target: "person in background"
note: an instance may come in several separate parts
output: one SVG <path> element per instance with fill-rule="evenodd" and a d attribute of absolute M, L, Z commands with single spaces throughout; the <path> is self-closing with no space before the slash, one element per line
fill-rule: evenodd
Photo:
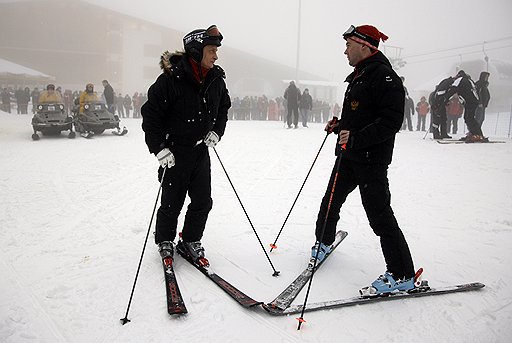
<path fill-rule="evenodd" d="M 21 94 L 21 98 L 19 104 L 19 113 L 22 114 L 28 114 L 28 104 L 30 101 L 30 91 L 29 87 L 25 87 L 22 91 Z"/>
<path fill-rule="evenodd" d="M 330 120 L 325 128 L 327 132 L 337 132 L 336 153 L 337 159 L 320 206 L 315 229 L 316 242 L 312 248 L 311 260 L 317 256 L 320 262 L 331 250 L 335 237 L 336 227 L 340 217 L 340 210 L 348 195 L 357 187 L 370 225 L 374 232 L 379 238 L 387 270 L 367 287 L 363 287 L 359 292 L 364 296 L 384 295 L 397 290 L 406 291 L 414 288 L 414 265 L 408 245 L 391 208 L 391 198 L 388 179 L 388 166 L 391 162 L 392 158 L 396 133 L 401 129 L 404 113 L 405 92 L 402 82 L 383 53 L 378 50 L 379 40 L 385 41 L 388 37 L 373 26 L 364 25 L 356 27 L 352 26 L 342 35 L 346 42 L 345 54 L 354 70 L 347 78 L 348 85 L 345 93 L 340 120 Z"/>
<path fill-rule="evenodd" d="M 115 102 L 118 115 L 122 118 L 125 118 L 124 108 L 123 101 L 124 99 L 121 93 L 117 93 L 119 94 L 115 97 Z"/>
<path fill-rule="evenodd" d="M 447 120 L 446 105 L 449 98 L 447 94 L 454 80 L 451 76 L 450 77 L 443 79 L 435 88 L 434 92 L 431 93 L 429 97 L 429 101 L 431 108 L 431 131 L 433 134 L 433 138 L 437 140 L 448 139 L 453 138 L 448 134 L 447 127 Z"/>
<path fill-rule="evenodd" d="M 212 208 L 211 187 L 211 170 L 209 148 L 213 148 L 223 137 L 231 104 L 223 69 L 215 64 L 218 58 L 218 48 L 223 38 L 217 27 L 213 25 L 206 29 L 197 29 L 187 34 L 183 39 L 185 52 L 163 53 L 160 64 L 163 72 L 148 90 L 148 100 L 142 107 L 142 126 L 149 152 L 155 155 L 160 165 L 158 172 L 162 187 L 161 204 L 157 212 L 155 240 L 162 258 L 172 257 L 174 252 L 174 242 L 177 232 L 178 218 L 188 194 L 190 201 L 184 220 L 182 235 L 177 248 L 189 255 L 193 260 L 205 266 L 209 265 L 201 242 L 209 213 Z"/>
<path fill-rule="evenodd" d="M 25 96 L 24 91 L 21 86 L 15 92 L 14 94 L 15 96 L 17 108 L 17 114 L 22 114 L 22 110 L 24 98 Z"/>
<path fill-rule="evenodd" d="M 312 98 L 307 87 L 304 91 L 300 98 L 299 110 L 300 110 L 302 125 L 304 127 L 308 127 L 307 125 L 310 111 L 312 110 L 312 102 L 313 104 Z"/>
<path fill-rule="evenodd" d="M 490 93 L 488 88 L 489 84 L 489 79 L 490 73 L 484 71 L 480 73 L 479 80 L 475 84 L 476 90 L 479 98 L 479 102 L 478 106 L 475 111 L 475 118 L 481 128 L 485 118 L 485 112 L 490 100 Z"/>
<path fill-rule="evenodd" d="M 11 98 L 9 90 L 7 88 L 3 88 L 3 90 L 1 94 L 2 106 L 2 111 L 9 113 L 11 113 Z"/>
<path fill-rule="evenodd" d="M 426 131 L 425 127 L 426 121 L 426 117 L 430 110 L 430 108 L 429 104 L 426 100 L 426 96 L 422 96 L 420 100 L 421 101 L 417 103 L 416 107 L 416 111 L 418 115 L 417 122 L 417 126 L 416 130 L 419 131 Z"/>
<path fill-rule="evenodd" d="M 460 139 L 468 143 L 475 143 L 488 142 L 488 138 L 484 136 L 480 125 L 475 117 L 477 109 L 479 105 L 479 100 L 476 86 L 471 77 L 462 70 L 459 70 L 456 76 L 454 77 L 452 82 L 445 95 L 446 103 L 456 92 L 464 101 L 464 120 L 468 130 L 466 136 Z"/>
<path fill-rule="evenodd" d="M 289 85 L 285 91 L 284 95 L 284 99 L 286 99 L 287 109 L 287 115 L 286 122 L 289 129 L 292 128 L 292 123 L 294 124 L 294 128 L 297 129 L 298 127 L 298 115 L 299 109 L 298 111 L 299 102 L 301 94 L 299 89 L 296 86 L 294 81 L 290 81 Z M 293 114 L 293 119 L 291 118 Z"/>
<path fill-rule="evenodd" d="M 41 92 L 38 101 L 39 104 L 48 103 L 62 103 L 62 98 L 60 94 L 55 89 L 55 85 L 53 84 L 48 84 L 46 88 L 46 91 Z"/>
<path fill-rule="evenodd" d="M 413 131 L 412 121 L 412 117 L 414 114 L 414 102 L 410 96 L 407 89 L 404 84 L 405 99 L 404 108 L 404 118 L 401 129 L 404 130 L 407 128 L 409 131 Z M 405 77 L 401 76 L 402 83 L 405 82 Z"/>
<path fill-rule="evenodd" d="M 452 130 L 452 134 L 457 134 L 458 128 L 458 120 L 461 118 L 464 111 L 464 108 L 459 98 L 458 94 L 454 94 L 448 101 L 446 106 L 447 122 L 447 132 L 450 133 L 450 129 Z"/>
<path fill-rule="evenodd" d="M 82 92 L 79 98 L 79 113 L 83 114 L 85 109 L 84 107 L 86 103 L 96 102 L 100 101 L 97 95 L 94 91 L 94 86 L 92 83 L 88 83 L 84 92 Z"/>
<path fill-rule="evenodd" d="M 128 94 L 126 94 L 123 100 L 123 105 L 126 113 L 126 117 L 129 118 L 130 116 L 130 112 L 132 108 L 132 100 Z"/>
<path fill-rule="evenodd" d="M 138 92 L 135 92 L 132 97 L 133 111 L 133 118 L 139 118 L 140 116 L 140 112 L 141 106 L 142 106 L 140 97 Z"/>
<path fill-rule="evenodd" d="M 108 111 L 113 114 L 115 114 L 115 95 L 114 91 L 112 87 L 107 80 L 103 80 L 102 83 L 104 90 L 103 95 L 105 99 L 105 101 L 107 105 Z"/>

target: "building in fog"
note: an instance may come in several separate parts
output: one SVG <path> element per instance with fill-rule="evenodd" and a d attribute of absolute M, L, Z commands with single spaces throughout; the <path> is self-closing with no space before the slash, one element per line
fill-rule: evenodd
<path fill-rule="evenodd" d="M 2 18 L 0 25 L 0 57 L 55 77 L 55 83 L 65 89 L 82 90 L 89 81 L 96 86 L 96 90 L 102 90 L 101 81 L 107 78 L 117 92 L 132 94 L 136 91 L 144 93 L 160 73 L 159 64 L 160 55 L 164 51 L 182 50 L 182 38 L 185 33 L 88 3 L 84 1 L 54 0 L 30 0 L 14 1 L 0 2 L 0 11 Z M 295 68 L 276 63 L 223 45 L 218 63 L 226 70 L 228 87 L 232 96 L 253 96 L 265 94 L 271 97 L 282 95 L 287 84 L 282 81 L 295 78 Z M 311 80 L 307 86 L 313 96 L 317 95 L 322 100 L 334 102 L 337 94 L 337 84 L 327 83 L 323 78 L 301 71 L 301 78 Z"/>
<path fill-rule="evenodd" d="M 8 61 L 4 59 L 0 58 L 0 85 L 16 85 L 29 86 L 31 87 L 52 82 L 56 79 L 53 76 L 47 75 L 36 70 Z"/>

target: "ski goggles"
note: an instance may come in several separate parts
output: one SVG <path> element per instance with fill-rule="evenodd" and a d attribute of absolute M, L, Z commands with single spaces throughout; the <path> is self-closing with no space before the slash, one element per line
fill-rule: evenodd
<path fill-rule="evenodd" d="M 203 47 L 207 45 L 212 45 L 221 46 L 221 42 L 223 38 L 222 34 L 221 34 L 216 25 L 212 25 L 205 30 L 196 30 L 190 33 L 184 37 L 184 44 L 186 45 L 193 41 L 197 41 L 198 43 L 202 44 Z"/>
<path fill-rule="evenodd" d="M 204 34 L 204 38 L 206 42 L 206 46 L 209 42 L 211 45 L 215 45 L 220 46 L 223 38 L 222 34 L 221 34 L 216 25 L 212 25 L 208 28 L 207 28 Z"/>
<path fill-rule="evenodd" d="M 349 25 L 351 26 L 343 33 L 343 38 L 345 39 L 350 38 L 354 40 L 359 43 L 366 45 L 374 49 L 378 50 L 378 46 L 379 42 L 371 37 L 360 32 L 356 30 L 358 29 L 353 25 Z"/>

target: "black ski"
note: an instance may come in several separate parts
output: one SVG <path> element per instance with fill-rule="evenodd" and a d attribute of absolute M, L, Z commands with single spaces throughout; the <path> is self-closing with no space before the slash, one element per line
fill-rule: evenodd
<path fill-rule="evenodd" d="M 478 144 L 497 143 L 507 143 L 504 141 L 494 141 L 488 140 L 490 141 L 474 142 L 467 142 L 459 140 L 438 140 L 436 141 L 440 144 L 464 144 L 462 143 L 469 144 Z"/>
<path fill-rule="evenodd" d="M 276 310 L 283 310 L 289 307 L 290 305 L 300 292 L 305 285 L 306 285 L 312 274 L 313 269 L 311 262 L 306 269 L 284 290 L 273 300 L 269 303 L 265 305 Z M 327 258 L 347 236 L 348 232 L 340 230 L 336 234 L 335 240 L 333 244 L 333 248 L 323 261 L 317 264 L 316 269 L 320 267 Z"/>
<path fill-rule="evenodd" d="M 188 253 L 183 250 L 181 244 L 176 245 L 176 251 L 187 261 L 195 267 L 211 280 L 242 306 L 246 308 L 254 307 L 255 306 L 260 305 L 264 302 L 257 301 L 245 294 L 213 271 L 210 266 L 203 266 L 198 263 L 192 259 Z"/>
<path fill-rule="evenodd" d="M 437 288 L 421 287 L 408 292 L 403 292 L 393 293 L 387 296 L 382 296 L 366 298 L 360 296 L 344 299 L 321 302 L 308 304 L 306 307 L 305 312 L 315 311 L 349 306 L 360 305 L 393 300 L 409 298 L 420 297 L 444 294 L 477 290 L 486 286 L 478 282 L 471 283 Z M 301 313 L 304 305 L 297 305 L 291 306 L 283 310 L 276 309 L 264 304 L 263 308 L 273 315 L 286 315 L 290 314 Z"/>
<path fill-rule="evenodd" d="M 167 257 L 162 260 L 164 271 L 166 288 L 168 313 L 171 315 L 178 314 L 184 314 L 188 312 L 185 305 L 184 301 L 180 292 L 173 267 L 173 257 Z"/>

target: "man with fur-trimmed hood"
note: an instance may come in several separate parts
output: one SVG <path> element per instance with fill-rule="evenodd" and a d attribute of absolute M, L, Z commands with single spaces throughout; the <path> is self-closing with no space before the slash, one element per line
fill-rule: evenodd
<path fill-rule="evenodd" d="M 163 72 L 149 89 L 147 102 L 142 106 L 141 113 L 143 118 L 142 127 L 145 133 L 145 140 L 150 152 L 156 155 L 160 165 L 158 173 L 162 186 L 161 205 L 157 213 L 155 241 L 158 245 L 162 258 L 172 258 L 174 249 L 178 218 L 187 194 L 191 201 L 187 209 L 181 238 L 178 247 L 196 261 L 204 265 L 208 265 L 201 242 L 208 215 L 212 207 L 210 160 L 208 148 L 213 147 L 219 142 L 225 131 L 228 110 L 231 105 L 229 94 L 224 80 L 225 76 L 223 69 L 215 64 L 218 58 L 217 51 L 223 38 L 216 26 L 212 25 L 207 29 L 200 29 L 192 31 L 183 38 L 185 52 L 170 53 L 166 52 L 162 55 L 160 64 Z"/>

